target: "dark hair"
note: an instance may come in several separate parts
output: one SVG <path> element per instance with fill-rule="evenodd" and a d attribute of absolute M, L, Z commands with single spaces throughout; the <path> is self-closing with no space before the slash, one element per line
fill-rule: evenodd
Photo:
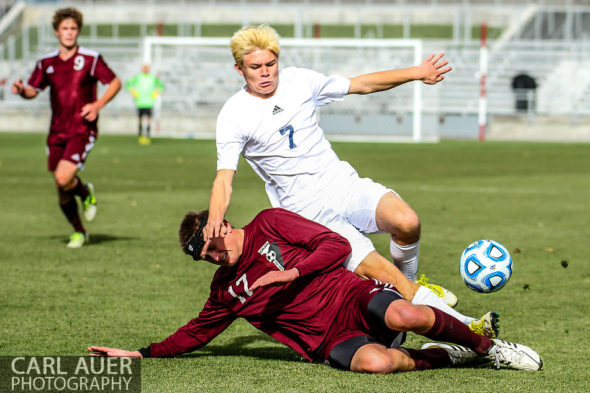
<path fill-rule="evenodd" d="M 179 230 L 179 242 L 182 249 L 185 250 L 189 242 L 197 229 L 202 222 L 206 222 L 208 220 L 209 210 L 202 210 L 200 211 L 191 211 L 187 212 L 181 223 Z"/>
<path fill-rule="evenodd" d="M 59 9 L 55 12 L 53 17 L 52 24 L 54 31 L 57 31 L 62 21 L 69 18 L 74 19 L 77 25 L 79 30 L 81 30 L 83 25 L 83 15 L 77 9 L 69 7 L 71 8 L 67 8 Z"/>

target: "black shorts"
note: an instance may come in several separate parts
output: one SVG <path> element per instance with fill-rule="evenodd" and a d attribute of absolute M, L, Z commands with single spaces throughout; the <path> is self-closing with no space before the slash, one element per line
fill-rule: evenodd
<path fill-rule="evenodd" d="M 369 319 L 375 327 L 376 335 L 379 339 L 369 335 L 361 335 L 350 338 L 338 344 L 331 350 L 326 363 L 332 367 L 348 371 L 350 370 L 350 365 L 356 351 L 366 344 L 376 343 L 389 347 L 393 345 L 398 346 L 402 344 L 405 339 L 405 333 L 389 329 L 386 325 L 385 318 L 385 314 L 388 307 L 392 302 L 404 298 L 396 291 L 385 289 L 375 295 L 370 301 L 367 308 L 367 312 Z"/>
<path fill-rule="evenodd" d="M 152 115 L 152 108 L 138 108 L 138 116 L 140 117 L 145 115 L 151 117 Z"/>

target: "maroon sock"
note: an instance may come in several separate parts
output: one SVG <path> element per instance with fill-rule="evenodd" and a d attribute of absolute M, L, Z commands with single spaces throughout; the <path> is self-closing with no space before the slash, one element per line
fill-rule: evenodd
<path fill-rule="evenodd" d="M 77 175 L 76 177 L 77 183 L 75 187 L 71 190 L 73 194 L 80 197 L 83 202 L 88 196 L 89 194 L 89 191 L 87 187 Z"/>
<path fill-rule="evenodd" d="M 430 369 L 449 367 L 452 363 L 447 351 L 441 348 L 434 348 L 421 350 L 402 348 L 409 352 L 410 357 L 415 361 L 415 370 L 423 370 Z"/>
<path fill-rule="evenodd" d="M 474 333 L 467 326 L 457 319 L 435 308 L 431 307 L 435 315 L 435 321 L 433 327 L 423 336 L 439 341 L 445 341 L 461 345 L 471 349 L 481 355 L 485 355 L 493 343 L 488 337 Z"/>
<path fill-rule="evenodd" d="M 60 189 L 59 192 L 59 203 L 62 211 L 68 220 L 74 228 L 76 232 L 86 233 L 79 216 L 78 211 L 78 206 L 72 192 L 64 191 Z"/>

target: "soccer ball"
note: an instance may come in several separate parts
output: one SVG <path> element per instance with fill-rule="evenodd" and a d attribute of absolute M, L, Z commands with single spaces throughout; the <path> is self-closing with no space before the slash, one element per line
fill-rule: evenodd
<path fill-rule="evenodd" d="M 491 240 L 480 240 L 470 244 L 462 253 L 459 266 L 461 275 L 466 285 L 474 291 L 482 293 L 488 293 L 496 291 L 500 289 L 507 283 L 511 276 L 512 272 L 512 259 L 507 249 L 501 243 Z"/>

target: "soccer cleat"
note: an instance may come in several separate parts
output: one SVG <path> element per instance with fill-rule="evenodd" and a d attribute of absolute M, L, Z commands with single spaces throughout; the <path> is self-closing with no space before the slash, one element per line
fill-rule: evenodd
<path fill-rule="evenodd" d="M 427 343 L 422 346 L 422 350 L 434 348 L 439 348 L 444 349 L 447 353 L 450 359 L 453 366 L 463 365 L 467 364 L 480 363 L 481 357 L 477 353 L 470 349 L 459 345 L 454 344 L 436 343 Z"/>
<path fill-rule="evenodd" d="M 90 240 L 89 239 L 88 235 L 86 235 L 80 232 L 75 232 L 70 236 L 69 241 L 67 245 L 68 248 L 80 248 L 86 243 Z"/>
<path fill-rule="evenodd" d="M 428 279 L 423 273 L 419 279 L 416 283 L 429 289 L 439 297 L 440 297 L 442 301 L 446 304 L 451 307 L 455 307 L 457 305 L 458 301 L 457 297 L 453 293 L 439 285 L 431 284 L 428 283 Z"/>
<path fill-rule="evenodd" d="M 87 183 L 86 185 L 90 194 L 84 199 L 83 204 L 83 210 L 84 216 L 87 222 L 92 222 L 96 216 L 97 210 L 97 203 L 96 198 L 94 192 L 93 183 Z"/>
<path fill-rule="evenodd" d="M 486 336 L 492 339 L 498 337 L 499 333 L 499 314 L 495 312 L 491 311 L 483 315 L 479 320 L 475 320 L 469 323 L 468 326 L 470 330 L 477 334 Z"/>
<path fill-rule="evenodd" d="M 492 339 L 493 344 L 488 351 L 487 357 L 493 361 L 498 370 L 502 364 L 511 368 L 521 370 L 536 371 L 542 369 L 543 363 L 541 357 L 532 349 L 523 345 L 500 340 L 496 339 Z"/>
<path fill-rule="evenodd" d="M 138 140 L 140 145 L 146 146 L 151 144 L 151 138 L 149 137 L 140 136 Z"/>

